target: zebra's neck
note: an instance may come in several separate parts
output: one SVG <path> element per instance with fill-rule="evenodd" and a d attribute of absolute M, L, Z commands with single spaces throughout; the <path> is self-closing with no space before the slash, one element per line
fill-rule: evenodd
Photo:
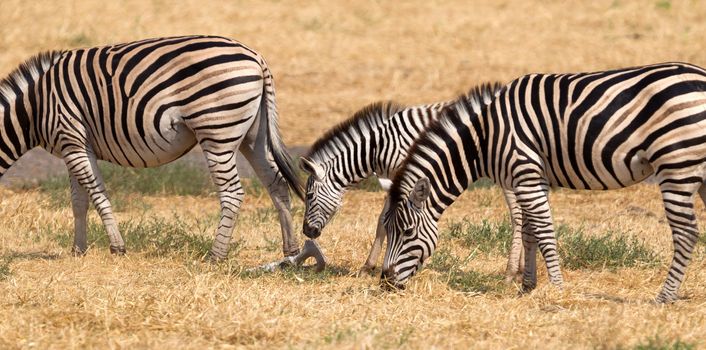
<path fill-rule="evenodd" d="M 400 198 L 407 200 L 415 185 L 421 178 L 428 178 L 432 184 L 431 189 L 431 195 L 427 198 L 425 209 L 432 217 L 438 220 L 446 209 L 474 182 L 483 177 L 488 177 L 484 167 L 484 154 L 481 145 L 483 134 L 480 122 L 473 124 L 457 124 L 443 132 L 436 130 L 430 130 L 423 142 L 415 146 L 413 155 L 406 162 L 401 179 L 396 178 Z M 435 143 L 425 143 L 431 138 Z M 449 140 L 455 145 L 449 148 Z M 434 133 L 433 137 L 427 138 L 430 133 Z M 399 197 L 393 200 L 399 201 Z"/>
<path fill-rule="evenodd" d="M 38 105 L 40 101 L 36 87 L 42 75 L 54 64 L 61 54 L 60 52 L 48 52 L 34 56 L 22 64 L 0 82 L 0 115 L 2 119 L 0 126 L 0 177 L 26 152 L 37 145 L 37 139 L 35 127 L 36 114 L 39 110 Z"/>
<path fill-rule="evenodd" d="M 433 122 L 438 119 L 442 109 L 451 103 L 451 101 L 432 104 L 406 108 L 396 113 L 381 126 L 379 140 L 375 147 L 373 165 L 378 176 L 389 178 L 393 177 L 406 157 L 410 148 L 419 137 L 428 127 Z"/>
<path fill-rule="evenodd" d="M 427 178 L 431 184 L 430 193 L 426 201 L 425 210 L 433 217 L 438 220 L 447 207 L 451 205 L 468 187 L 472 183 L 483 177 L 488 177 L 489 173 L 485 167 L 487 156 L 488 121 L 491 116 L 491 102 L 501 89 L 498 83 L 483 85 L 475 88 L 446 108 L 437 121 L 432 124 L 413 146 L 395 178 L 389 195 L 392 203 L 406 202 L 415 186 L 423 178 Z"/>
<path fill-rule="evenodd" d="M 390 102 L 379 102 L 370 105 L 357 112 L 354 116 L 333 128 L 318 140 L 311 148 L 308 157 L 323 167 L 330 182 L 336 184 L 343 189 L 369 176 L 378 171 L 374 155 L 377 151 L 381 141 L 383 126 L 388 119 L 403 107 Z"/>

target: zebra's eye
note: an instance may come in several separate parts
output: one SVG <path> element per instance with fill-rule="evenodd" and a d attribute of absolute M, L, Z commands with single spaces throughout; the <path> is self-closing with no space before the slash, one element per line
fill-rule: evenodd
<path fill-rule="evenodd" d="M 413 227 L 409 227 L 403 230 L 403 234 L 406 236 L 411 236 L 413 233 Z"/>

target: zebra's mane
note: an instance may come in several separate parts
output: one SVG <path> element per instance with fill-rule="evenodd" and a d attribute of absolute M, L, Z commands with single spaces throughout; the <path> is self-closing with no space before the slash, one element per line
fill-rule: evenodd
<path fill-rule="evenodd" d="M 456 100 L 443 109 L 439 118 L 431 123 L 427 128 L 415 141 L 409 150 L 408 155 L 401 165 L 393 180 L 393 184 L 389 191 L 389 198 L 393 204 L 407 199 L 409 195 L 409 190 L 414 184 L 406 185 L 407 181 L 419 179 L 414 174 L 423 170 L 420 161 L 424 159 L 422 155 L 425 149 L 435 149 L 434 145 L 445 142 L 449 139 L 449 134 L 453 133 L 458 127 L 464 123 L 462 116 L 458 111 L 464 110 L 475 115 L 481 115 L 483 107 L 489 105 L 502 90 L 504 85 L 499 82 L 481 84 L 473 87 L 465 94 L 460 95 Z"/>
<path fill-rule="evenodd" d="M 379 124 L 387 120 L 392 116 L 406 107 L 391 101 L 379 101 L 370 104 L 360 109 L 351 117 L 341 122 L 327 131 L 323 136 L 319 137 L 312 146 L 305 156 L 308 158 L 325 158 L 325 152 L 339 140 L 346 138 L 351 138 L 355 139 L 364 133 L 368 133 Z"/>
<path fill-rule="evenodd" d="M 6 77 L 0 80 L 0 98 L 3 102 L 8 103 L 12 102 L 18 91 L 24 91 L 35 82 L 40 75 L 48 70 L 58 59 L 63 53 L 63 51 L 47 51 L 38 54 L 28 59 L 22 63 L 16 68 Z"/>

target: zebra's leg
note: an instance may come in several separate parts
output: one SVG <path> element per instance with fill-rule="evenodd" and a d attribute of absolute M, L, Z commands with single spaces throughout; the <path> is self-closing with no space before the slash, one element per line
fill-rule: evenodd
<path fill-rule="evenodd" d="M 538 247 L 545 261 L 547 268 L 550 282 L 557 287 L 563 286 L 563 277 L 561 271 L 556 239 L 550 207 L 548 201 L 548 188 L 545 186 L 533 186 L 531 187 L 518 187 L 515 193 L 517 200 L 523 211 L 524 215 L 529 227 L 537 242 Z M 533 273 L 531 272 L 525 272 L 523 279 L 523 289 L 532 289 L 533 287 L 526 278 Z M 526 264 L 531 262 L 531 256 L 526 256 Z M 525 270 L 533 270 L 531 267 L 526 265 Z M 530 255 L 532 251 L 526 251 L 526 254 Z M 536 275 L 534 279 L 536 282 Z"/>
<path fill-rule="evenodd" d="M 97 165 L 97 161 L 95 156 L 92 151 L 70 146 L 64 149 L 64 159 L 73 182 L 75 180 L 85 191 L 99 214 L 108 234 L 110 242 L 110 252 L 113 254 L 126 254 L 125 245 L 118 228 L 117 222 L 113 214 L 111 205 L 106 192 L 104 183 Z M 80 243 L 85 242 L 85 210 L 82 215 L 75 219 L 75 226 L 83 225 L 83 232 L 75 231 L 75 243 Z M 77 221 L 81 221 L 80 225 Z"/>
<path fill-rule="evenodd" d="M 84 188 L 79 183 L 74 175 L 70 175 L 72 208 L 74 219 L 74 226 L 75 230 L 74 243 L 72 249 L 72 253 L 77 256 L 81 256 L 85 254 L 87 250 L 87 223 L 86 219 L 89 202 L 88 199 L 88 194 Z"/>
<path fill-rule="evenodd" d="M 244 191 L 239 176 L 238 170 L 236 164 L 236 154 L 235 150 L 219 151 L 211 149 L 202 145 L 203 151 L 207 161 L 212 179 L 218 191 L 221 209 L 221 215 L 213 244 L 209 253 L 209 260 L 214 261 L 221 260 L 226 258 L 228 253 L 230 241 L 239 209 L 242 203 L 244 196 Z"/>
<path fill-rule="evenodd" d="M 266 186 L 270 197 L 278 213 L 282 233 L 283 245 L 282 249 L 285 257 L 295 256 L 299 254 L 300 248 L 293 229 L 293 219 L 291 213 L 291 200 L 289 188 L 287 182 L 279 171 L 277 166 L 268 150 L 265 141 L 247 146 L 243 144 L 241 151 L 253 168 L 261 182 Z"/>
<path fill-rule="evenodd" d="M 524 268 L 522 278 L 522 292 L 525 293 L 529 292 L 535 288 L 537 283 L 537 268 L 536 264 L 537 240 L 532 231 L 528 220 L 527 220 L 522 216 L 521 234 L 522 238 L 522 242 L 524 249 Z"/>
<path fill-rule="evenodd" d="M 660 185 L 667 218 L 672 232 L 674 253 L 666 281 L 655 300 L 660 303 L 667 303 L 677 300 L 677 292 L 682 282 L 694 248 L 698 240 L 699 235 L 694 208 L 694 195 L 696 191 L 703 193 L 701 180 L 688 183 L 689 178 L 685 179 L 681 178 L 677 179 L 668 178 L 661 181 Z"/>
<path fill-rule="evenodd" d="M 386 236 L 386 231 L 384 227 L 384 219 L 385 215 L 389 209 L 390 205 L 389 200 L 389 196 L 386 196 L 383 209 L 378 219 L 378 223 L 376 231 L 376 236 L 373 242 L 371 249 L 364 265 L 361 269 L 359 274 L 370 274 L 375 270 L 376 264 L 381 252 L 382 245 Z"/>
<path fill-rule="evenodd" d="M 522 210 L 518 204 L 514 192 L 511 190 L 504 190 L 505 197 L 510 213 L 510 218 L 512 226 L 513 236 L 505 276 L 505 282 L 510 283 L 514 280 L 522 277 L 525 265 L 523 254 L 523 233 L 522 235 L 523 219 Z"/>

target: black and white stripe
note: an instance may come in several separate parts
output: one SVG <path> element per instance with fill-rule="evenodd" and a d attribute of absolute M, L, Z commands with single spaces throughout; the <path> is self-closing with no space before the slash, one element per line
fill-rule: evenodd
<path fill-rule="evenodd" d="M 226 256 L 235 218 L 244 196 L 235 161 L 237 151 L 241 151 L 253 166 L 261 180 L 265 183 L 280 214 L 286 255 L 297 254 L 298 244 L 292 235 L 291 224 L 289 186 L 302 198 L 302 190 L 278 131 L 273 80 L 267 64 L 259 54 L 242 44 L 227 38 L 204 36 L 187 36 L 152 39 L 116 45 L 41 54 L 28 60 L 0 84 L 0 105 L 3 121 L 0 127 L 0 176 L 24 153 L 37 145 L 65 160 L 70 173 L 76 230 L 74 250 L 81 254 L 87 249 L 85 223 L 89 199 L 97 209 L 110 237 L 112 252 L 119 253 L 125 250 L 96 162 L 99 159 L 129 167 L 152 167 L 168 163 L 187 152 L 197 143 L 202 147 L 214 182 L 218 188 L 222 212 L 211 254 L 215 259 Z"/>
<path fill-rule="evenodd" d="M 536 286 L 536 266 L 535 257 L 537 246 L 545 259 L 551 283 L 562 285 L 556 241 L 547 195 L 551 186 L 579 189 L 616 189 L 638 183 L 653 174 L 659 183 L 674 242 L 674 255 L 665 284 L 657 298 L 661 303 L 675 300 L 698 235 L 693 200 L 695 192 L 706 198 L 706 70 L 685 63 L 666 63 L 648 66 L 593 73 L 567 74 L 535 74 L 524 76 L 509 83 L 488 107 L 480 108 L 476 98 L 467 99 L 448 108 L 448 115 L 422 135 L 397 175 L 390 193 L 392 208 L 387 224 L 389 242 L 384 265 L 383 279 L 397 285 L 403 285 L 433 251 L 437 241 L 436 223 L 445 209 L 458 197 L 469 184 L 481 177 L 489 177 L 506 190 L 513 192 L 524 216 L 526 264 L 523 285 L 528 290 Z"/>
<path fill-rule="evenodd" d="M 306 184 L 306 209 L 303 228 L 304 234 L 315 239 L 342 205 L 342 197 L 349 186 L 376 173 L 385 191 L 389 188 L 389 178 L 393 177 L 406 156 L 409 149 L 423 131 L 438 118 L 443 108 L 455 102 L 449 101 L 434 104 L 404 107 L 388 102 L 380 102 L 364 107 L 347 120 L 334 127 L 317 141 L 306 156 L 301 158 L 301 168 L 310 175 Z M 376 237 L 362 270 L 373 271 L 386 234 L 381 220 L 389 204 L 386 199 L 376 232 Z M 514 231 L 516 238 L 508 262 L 507 276 L 512 279 L 522 268 L 521 258 L 521 225 L 516 225 Z M 513 196 L 507 196 L 508 205 L 512 208 L 517 207 Z M 518 218 L 512 222 L 521 221 L 521 212 L 513 211 Z M 483 102 L 490 103 L 490 97 Z M 498 84 L 495 91 L 500 91 Z"/>
<path fill-rule="evenodd" d="M 373 103 L 361 109 L 351 117 L 331 129 L 316 141 L 306 156 L 301 158 L 300 166 L 309 176 L 306 183 L 306 210 L 302 230 L 307 237 L 316 238 L 342 205 L 342 197 L 348 187 L 372 175 L 377 175 L 382 187 L 387 190 L 391 183 L 388 179 L 392 177 L 418 135 L 438 116 L 441 110 L 448 102 L 410 107 L 404 107 L 389 101 Z M 382 225 L 378 225 L 374 242 L 363 269 L 367 271 L 373 270 L 381 250 L 385 235 Z"/>

